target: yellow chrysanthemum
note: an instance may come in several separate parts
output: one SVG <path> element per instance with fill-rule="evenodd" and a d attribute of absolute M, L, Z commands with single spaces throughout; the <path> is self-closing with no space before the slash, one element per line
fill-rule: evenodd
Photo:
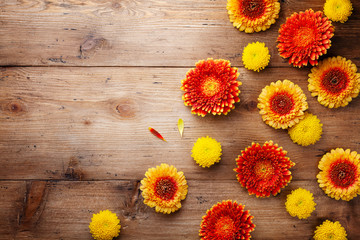
<path fill-rule="evenodd" d="M 146 177 L 141 181 L 141 189 L 145 204 L 151 207 L 155 207 L 156 212 L 160 212 L 165 214 L 169 214 L 176 211 L 181 208 L 181 203 L 180 201 L 185 199 L 188 191 L 188 186 L 183 172 L 178 172 L 176 168 L 163 163 L 155 168 L 150 168 L 145 174 Z"/>
<path fill-rule="evenodd" d="M 343 23 L 347 21 L 349 16 L 351 16 L 353 8 L 352 9 L 352 4 L 350 0 L 326 0 L 325 4 L 324 5 L 324 12 L 325 14 L 330 20 Z"/>
<path fill-rule="evenodd" d="M 322 188 L 327 195 L 338 200 L 340 199 L 348 201 L 360 194 L 360 155 L 355 151 L 350 152 L 350 149 L 345 150 L 341 148 L 338 148 L 324 155 L 320 161 L 318 167 L 320 171 L 317 177 L 320 188 Z"/>
<path fill-rule="evenodd" d="M 320 121 L 317 116 L 309 113 L 305 113 L 305 115 L 304 119 L 300 120 L 299 123 L 290 128 L 289 128 L 288 132 L 293 142 L 298 144 L 302 146 L 307 146 L 315 143 L 321 138 L 322 132 L 322 128 L 323 124 L 320 123 Z"/>
<path fill-rule="evenodd" d="M 287 212 L 293 217 L 297 217 L 300 219 L 304 219 L 308 218 L 315 209 L 316 204 L 314 201 L 313 194 L 309 191 L 305 189 L 301 188 L 292 191 L 291 194 L 287 195 L 287 200 L 285 204 Z"/>
<path fill-rule="evenodd" d="M 230 20 L 233 24 L 233 26 L 237 28 L 241 31 L 245 31 L 247 33 L 251 33 L 255 32 L 264 31 L 269 28 L 270 28 L 271 24 L 274 24 L 276 19 L 279 17 L 280 3 L 276 0 L 227 0 L 227 8 Z"/>
<path fill-rule="evenodd" d="M 242 56 L 242 60 L 245 67 L 246 68 L 250 70 L 256 71 L 258 72 L 266 67 L 269 63 L 270 57 L 268 48 L 265 45 L 265 43 L 256 42 L 257 43 L 249 43 L 244 49 Z"/>
<path fill-rule="evenodd" d="M 347 235 L 346 231 L 338 221 L 334 222 L 332 222 L 328 220 L 325 220 L 321 225 L 316 227 L 314 238 L 316 240 L 347 240 Z"/>
<path fill-rule="evenodd" d="M 93 215 L 92 220 L 89 225 L 90 231 L 90 232 L 95 240 L 110 240 L 119 235 L 121 226 L 120 221 L 116 215 L 116 214 L 108 210 L 105 210 Z"/>
<path fill-rule="evenodd" d="M 214 139 L 207 136 L 207 137 L 198 138 L 194 145 L 192 149 L 192 156 L 196 162 L 196 163 L 205 168 L 205 167 L 209 167 L 216 163 L 220 161 L 222 153 L 222 150 L 220 142 L 218 142 Z"/>
<path fill-rule="evenodd" d="M 257 106 L 260 110 L 260 113 L 264 122 L 270 126 L 276 129 L 280 128 L 285 129 L 294 125 L 299 122 L 299 120 L 304 118 L 304 112 L 308 107 L 305 95 L 299 86 L 295 84 L 288 80 L 280 81 L 280 80 L 275 83 L 273 82 L 268 86 L 264 87 L 258 99 L 259 102 Z"/>
<path fill-rule="evenodd" d="M 318 66 L 312 68 L 308 78 L 309 83 L 308 88 L 314 98 L 317 95 L 319 103 L 327 107 L 332 108 L 345 107 L 354 98 L 358 96 L 360 91 L 360 75 L 357 71 L 356 65 L 352 63 L 352 61 L 339 56 L 337 57 L 328 58 L 320 62 Z"/>

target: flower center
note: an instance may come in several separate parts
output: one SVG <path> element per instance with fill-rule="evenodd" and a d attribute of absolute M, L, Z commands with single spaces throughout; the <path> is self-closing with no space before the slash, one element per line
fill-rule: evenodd
<path fill-rule="evenodd" d="M 257 19 L 263 15 L 265 11 L 265 5 L 264 0 L 242 0 L 242 4 L 241 2 L 242 8 L 242 13 L 247 17 L 251 19 Z"/>
<path fill-rule="evenodd" d="M 268 160 L 259 160 L 255 165 L 254 171 L 257 176 L 258 177 L 262 179 L 267 179 L 271 178 L 274 172 L 274 169 L 270 161 Z"/>
<path fill-rule="evenodd" d="M 328 70 L 329 71 L 324 72 L 321 79 L 322 79 L 321 83 L 322 87 L 326 89 L 328 91 L 334 94 L 338 94 L 345 90 L 349 82 L 349 79 L 347 73 L 342 70 L 341 68 L 337 67 L 333 68 Z"/>
<path fill-rule="evenodd" d="M 271 109 L 278 114 L 283 115 L 285 115 L 289 113 L 292 109 L 294 104 L 291 98 L 285 94 L 278 94 L 274 96 L 271 101 Z"/>
<path fill-rule="evenodd" d="M 220 91 L 221 87 L 220 82 L 216 79 L 212 77 L 207 77 L 209 78 L 206 78 L 202 85 L 202 91 L 207 97 L 211 97 L 215 95 Z"/>
<path fill-rule="evenodd" d="M 163 177 L 159 179 L 158 179 L 156 183 L 155 184 L 155 192 L 157 196 L 164 200 L 169 200 L 173 199 L 178 188 L 176 182 L 173 178 L 169 177 Z"/>
<path fill-rule="evenodd" d="M 313 45 L 311 44 L 315 41 L 316 37 L 315 33 L 313 29 L 308 27 L 301 27 L 296 33 L 294 37 L 294 42 L 297 46 L 301 47 L 305 47 L 309 45 Z"/>
<path fill-rule="evenodd" d="M 334 162 L 330 167 L 330 178 L 333 184 L 337 187 L 343 188 L 347 188 L 353 185 L 356 179 L 356 168 L 353 163 L 347 162 Z"/>
<path fill-rule="evenodd" d="M 234 239 L 235 231 L 235 225 L 233 220 L 228 216 L 223 216 L 216 222 L 215 227 L 215 231 L 219 239 Z"/>

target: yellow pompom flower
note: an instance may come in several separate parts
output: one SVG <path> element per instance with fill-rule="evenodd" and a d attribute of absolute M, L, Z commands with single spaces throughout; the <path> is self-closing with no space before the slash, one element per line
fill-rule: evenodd
<path fill-rule="evenodd" d="M 309 191 L 305 189 L 301 188 L 292 191 L 291 194 L 287 195 L 287 200 L 285 204 L 287 212 L 293 217 L 297 217 L 300 219 L 304 219 L 308 218 L 315 209 L 316 204 L 314 201 L 313 194 Z"/>
<path fill-rule="evenodd" d="M 188 185 L 183 172 L 178 172 L 174 166 L 163 163 L 155 168 L 151 168 L 145 173 L 145 177 L 141 182 L 140 190 L 142 191 L 142 195 L 144 199 L 144 203 L 150 207 L 155 208 L 156 212 L 160 212 L 164 214 L 169 214 L 176 211 L 181 208 L 181 200 L 184 200 L 186 198 L 188 191 Z"/>
<path fill-rule="evenodd" d="M 325 4 L 324 5 L 324 12 L 325 14 L 330 20 L 343 23 L 347 21 L 349 16 L 351 16 L 353 8 L 352 9 L 352 4 L 350 0 L 326 0 Z"/>
<path fill-rule="evenodd" d="M 196 162 L 196 163 L 205 168 L 205 167 L 209 167 L 213 165 L 215 163 L 219 162 L 221 158 L 222 152 L 221 144 L 214 139 L 207 136 L 208 137 L 203 137 L 198 139 L 194 144 L 193 148 L 192 149 L 192 156 Z"/>
<path fill-rule="evenodd" d="M 112 211 L 106 210 L 105 210 L 93 215 L 92 220 L 89 225 L 90 231 L 90 232 L 95 240 L 110 240 L 119 235 L 121 226 L 120 221 L 115 213 L 110 212 Z"/>
<path fill-rule="evenodd" d="M 347 240 L 347 236 L 346 231 L 338 221 L 334 222 L 332 222 L 328 220 L 325 220 L 321 225 L 316 227 L 314 238 L 316 240 Z"/>
<path fill-rule="evenodd" d="M 320 121 L 317 116 L 309 113 L 305 113 L 305 117 L 301 120 L 295 125 L 288 130 L 289 135 L 293 142 L 298 144 L 302 146 L 307 146 L 315 143 L 321 138 L 322 132 L 322 128 L 323 124 L 320 123 Z"/>
<path fill-rule="evenodd" d="M 244 49 L 242 56 L 242 60 L 245 67 L 246 68 L 250 70 L 256 71 L 258 72 L 263 69 L 269 64 L 270 56 L 268 48 L 265 45 L 265 43 L 255 42 L 253 43 L 249 43 Z"/>

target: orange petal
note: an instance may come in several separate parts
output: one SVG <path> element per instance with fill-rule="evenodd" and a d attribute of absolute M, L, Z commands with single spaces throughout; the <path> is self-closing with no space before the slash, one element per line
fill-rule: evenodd
<path fill-rule="evenodd" d="M 160 139 L 166 142 L 166 141 L 159 132 L 154 129 L 150 127 L 149 126 L 149 131 L 154 135 Z"/>

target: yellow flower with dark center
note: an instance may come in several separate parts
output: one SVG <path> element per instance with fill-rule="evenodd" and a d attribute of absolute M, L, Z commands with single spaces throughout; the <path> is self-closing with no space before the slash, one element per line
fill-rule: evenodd
<path fill-rule="evenodd" d="M 145 173 L 145 177 L 141 182 L 140 190 L 142 191 L 142 195 L 144 199 L 145 204 L 151 207 L 155 207 L 156 212 L 160 212 L 165 214 L 169 214 L 176 211 L 181 208 L 181 203 L 180 201 L 185 199 L 188 191 L 188 186 L 183 172 L 178 172 L 176 168 L 163 163 L 155 168 L 151 168 Z"/>
<path fill-rule="evenodd" d="M 330 20 L 343 23 L 346 22 L 351 15 L 353 9 L 352 4 L 350 0 L 326 0 L 325 4 L 324 5 L 324 12 L 325 14 Z"/>
<path fill-rule="evenodd" d="M 345 107 L 354 98 L 358 96 L 360 91 L 360 75 L 357 71 L 356 65 L 352 63 L 352 61 L 339 56 L 337 57 L 328 58 L 319 63 L 317 67 L 312 68 L 308 78 L 309 83 L 308 88 L 312 96 L 317 97 L 319 103 L 327 107 L 332 108 Z"/>
<path fill-rule="evenodd" d="M 105 210 L 93 215 L 92 220 L 89 225 L 90 231 L 90 232 L 95 240 L 110 240 L 119 235 L 121 226 L 120 221 L 116 215 L 116 214 L 108 210 Z"/>
<path fill-rule="evenodd" d="M 258 72 L 263 69 L 269 64 L 270 56 L 268 48 L 265 45 L 265 43 L 256 42 L 252 43 L 249 43 L 244 49 L 242 56 L 242 60 L 245 67 L 246 68 L 250 70 L 256 71 Z"/>
<path fill-rule="evenodd" d="M 268 29 L 273 24 L 279 16 L 280 7 L 280 3 L 276 0 L 227 0 L 227 8 L 230 20 L 233 24 L 233 26 L 237 28 L 241 31 L 245 31 L 247 33 L 251 33 L 255 32 L 264 31 Z"/>
<path fill-rule="evenodd" d="M 348 201 L 360 194 L 360 155 L 355 151 L 350 152 L 350 149 L 345 150 L 341 148 L 333 149 L 330 153 L 326 153 L 319 162 L 318 167 L 320 171 L 317 177 L 319 185 L 329 197 L 335 198 L 337 200 L 341 199 Z"/>
<path fill-rule="evenodd" d="M 208 137 L 203 137 L 198 139 L 194 144 L 193 148 L 192 149 L 192 156 L 196 162 L 196 163 L 205 168 L 205 167 L 209 167 L 216 163 L 220 161 L 222 153 L 221 144 L 214 139 L 207 136 Z"/>
<path fill-rule="evenodd" d="M 328 220 L 325 220 L 321 225 L 316 227 L 314 238 L 316 240 L 347 240 L 347 235 L 346 231 L 338 221 L 334 222 L 332 222 Z"/>
<path fill-rule="evenodd" d="M 316 204 L 314 201 L 313 194 L 309 191 L 305 189 L 301 188 L 292 191 L 291 194 L 287 195 L 287 200 L 285 204 L 287 212 L 293 217 L 297 217 L 300 219 L 305 219 L 311 216 L 311 214 L 315 209 Z"/>
<path fill-rule="evenodd" d="M 302 146 L 307 146 L 315 143 L 321 138 L 322 132 L 322 128 L 323 124 L 321 124 L 319 118 L 318 120 L 317 116 L 309 113 L 305 113 L 305 117 L 292 127 L 288 129 L 288 132 L 293 142 L 298 144 Z"/>
<path fill-rule="evenodd" d="M 288 80 L 280 81 L 280 80 L 275 83 L 273 82 L 268 86 L 264 87 L 258 98 L 258 107 L 262 116 L 263 121 L 270 126 L 276 129 L 280 128 L 285 129 L 294 125 L 304 118 L 304 111 L 307 110 L 308 106 L 305 95 L 299 86 L 295 84 Z"/>

